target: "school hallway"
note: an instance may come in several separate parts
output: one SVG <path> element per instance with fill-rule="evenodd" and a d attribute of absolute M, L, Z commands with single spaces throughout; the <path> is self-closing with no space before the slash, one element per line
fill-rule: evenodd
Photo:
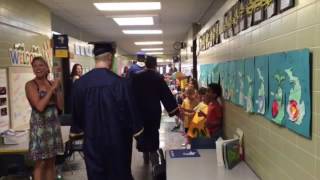
<path fill-rule="evenodd" d="M 184 137 L 182 136 L 181 132 L 177 131 L 175 132 L 171 132 L 171 129 L 175 126 L 175 122 L 174 118 L 171 118 L 164 114 L 162 117 L 160 133 L 160 144 L 161 148 L 165 151 L 165 150 L 177 148 L 181 148 L 181 145 L 184 141 Z M 63 168 L 63 180 L 75 180 L 73 179 L 82 180 L 87 180 L 85 165 L 83 160 L 79 154 L 75 152 L 75 158 L 67 161 Z M 133 147 L 132 162 L 132 172 L 135 180 L 152 180 L 151 171 L 151 164 L 144 166 L 142 153 L 138 152 L 135 147 L 135 141 Z"/>

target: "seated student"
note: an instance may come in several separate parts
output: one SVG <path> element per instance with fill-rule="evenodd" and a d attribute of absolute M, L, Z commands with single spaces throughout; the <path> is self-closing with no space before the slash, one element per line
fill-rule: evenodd
<path fill-rule="evenodd" d="M 222 106 L 219 102 L 219 99 L 221 99 L 221 92 L 222 94 L 221 86 L 218 84 L 214 83 L 208 85 L 208 90 L 206 95 L 208 99 L 209 102 L 208 107 L 208 112 L 206 117 L 207 119 L 206 123 L 206 127 L 208 128 L 210 135 L 213 138 L 217 138 L 222 135 L 222 126 L 223 110 Z"/>

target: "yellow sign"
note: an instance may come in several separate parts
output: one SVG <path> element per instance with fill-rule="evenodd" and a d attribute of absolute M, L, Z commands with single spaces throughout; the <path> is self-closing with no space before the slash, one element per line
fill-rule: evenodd
<path fill-rule="evenodd" d="M 55 57 L 60 58 L 68 58 L 68 50 L 62 49 L 56 49 L 54 55 L 55 53 Z"/>

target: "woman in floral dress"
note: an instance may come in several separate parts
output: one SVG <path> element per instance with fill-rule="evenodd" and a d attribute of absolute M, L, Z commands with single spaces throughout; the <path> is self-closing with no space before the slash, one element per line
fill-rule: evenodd
<path fill-rule="evenodd" d="M 63 152 L 63 145 L 60 124 L 58 120 L 58 109 L 62 110 L 63 104 L 63 100 L 60 85 L 60 80 L 50 81 L 47 78 L 49 71 L 49 67 L 46 61 L 41 57 L 35 57 L 32 62 L 32 66 L 35 77 L 34 79 L 26 83 L 26 95 L 32 108 L 32 112 L 30 122 L 30 131 L 29 154 L 31 159 L 35 161 L 34 174 L 34 180 L 54 180 L 56 175 L 55 170 L 55 158 L 58 153 Z"/>

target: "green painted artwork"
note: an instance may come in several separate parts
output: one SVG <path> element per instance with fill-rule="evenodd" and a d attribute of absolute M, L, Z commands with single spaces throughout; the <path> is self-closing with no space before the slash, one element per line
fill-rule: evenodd
<path fill-rule="evenodd" d="M 284 89 L 286 81 L 286 75 L 284 71 L 285 68 L 284 63 L 286 61 L 286 57 L 285 53 L 277 53 L 275 54 L 269 55 L 269 96 L 268 113 L 266 114 L 267 118 L 279 125 L 284 125 L 285 121 L 285 89 Z"/>
<path fill-rule="evenodd" d="M 254 60 L 253 58 L 249 58 L 245 60 L 245 73 L 244 90 L 245 108 L 246 112 L 253 112 L 254 109 L 253 108 L 254 90 L 254 71 L 255 67 L 254 64 Z"/>
<path fill-rule="evenodd" d="M 294 123 L 299 125 L 301 124 L 305 114 L 305 104 L 303 100 L 301 100 L 301 94 L 302 94 L 301 90 L 301 86 L 299 78 L 297 76 L 293 75 L 292 68 L 285 70 L 289 78 L 290 84 L 293 87 L 290 89 L 288 102 L 287 106 L 287 110 L 288 116 L 290 121 L 294 122 Z"/>

